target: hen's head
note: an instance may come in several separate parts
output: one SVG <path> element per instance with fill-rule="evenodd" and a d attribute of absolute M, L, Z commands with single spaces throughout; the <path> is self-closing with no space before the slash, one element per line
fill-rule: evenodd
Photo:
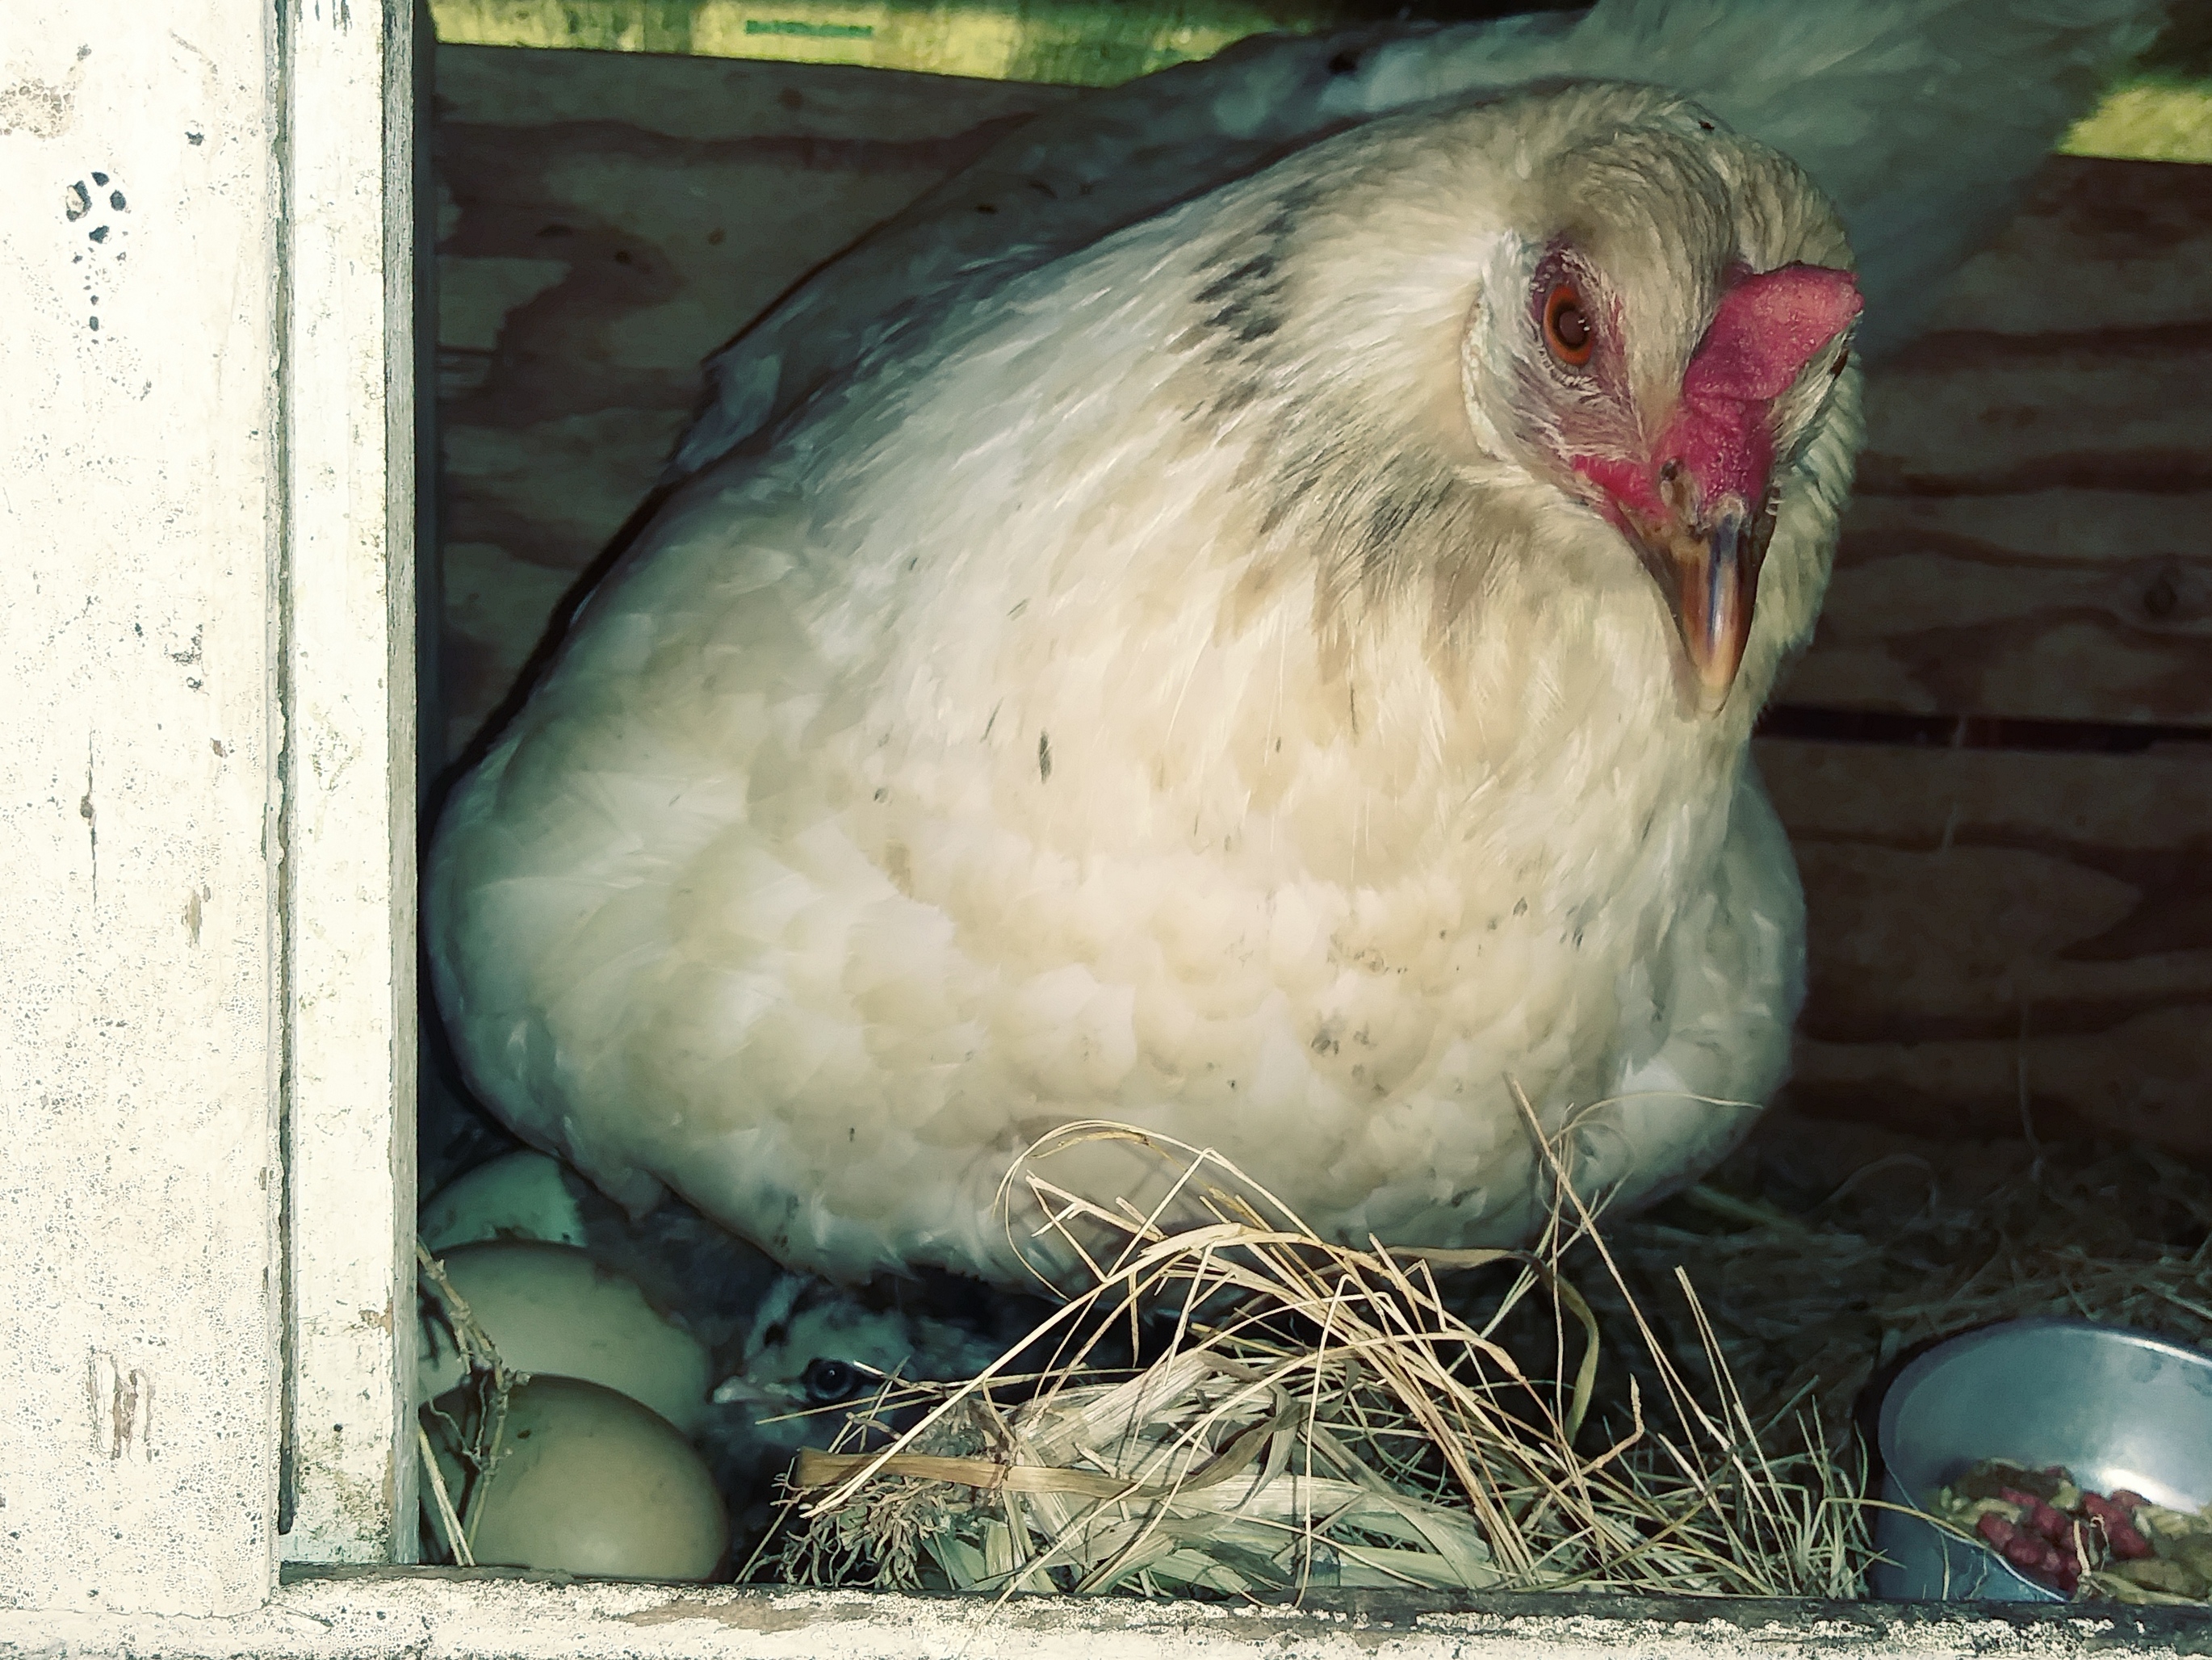
<path fill-rule="evenodd" d="M 1294 447 L 1358 508 L 1334 508 L 1337 522 L 1395 526 L 1402 547 L 1353 549 L 1340 589 L 1408 577 L 1428 523 L 1431 561 L 1470 527 L 1513 519 L 1529 533 L 1482 555 L 1576 562 L 1599 539 L 1654 578 L 1679 640 L 1678 675 L 1688 707 L 1710 714 L 1727 702 L 1749 654 L 1759 665 L 1748 701 L 1754 709 L 1784 651 L 1809 629 L 1858 433 L 1849 342 L 1861 305 L 1846 241 L 1832 205 L 1792 162 L 1722 126 L 1681 97 L 1650 88 L 1591 82 L 1526 91 L 1455 110 L 1416 110 L 1319 146 L 1277 221 L 1299 275 L 1278 283 L 1287 342 L 1265 338 L 1254 350 L 1284 359 L 1320 317 L 1337 337 L 1340 393 L 1320 416 L 1334 429 Z M 1754 635 L 1761 571 L 1780 523 L 1793 568 Z M 1389 459 L 1361 481 L 1333 466 L 1350 429 Z M 1463 596 L 1543 587 L 1488 569 L 1450 583 Z M 1486 514 L 1455 512 L 1453 501 L 1470 489 L 1486 493 Z M 1831 440 L 1818 468 L 1807 457 L 1822 437 Z"/>
<path fill-rule="evenodd" d="M 1741 662 L 1787 466 L 1808 437 L 1844 368 L 1860 300 L 1841 230 L 1813 187 L 1785 161 L 1722 131 L 1685 105 L 1645 95 L 1639 119 L 1574 135 L 1530 173 L 1531 196 L 1553 204 L 1509 238 L 1494 258 L 1463 359 L 1469 407 L 1481 439 L 1550 478 L 1621 532 L 1656 581 L 1676 622 L 1700 702 L 1710 709 L 1726 699 Z"/>

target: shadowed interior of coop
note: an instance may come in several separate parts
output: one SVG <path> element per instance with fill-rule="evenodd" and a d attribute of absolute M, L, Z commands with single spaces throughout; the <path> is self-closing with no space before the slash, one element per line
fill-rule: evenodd
<path fill-rule="evenodd" d="M 553 1117 L 524 1139 L 476 1101 L 429 1003 L 420 1114 L 424 1560 L 616 1575 L 942 1590 L 1257 1597 L 1338 1589 L 1863 1597 L 1878 1548 L 1883 1392 L 1943 1340 L 2000 1323 L 2051 1317 L 2134 1329 L 2191 1353 L 2212 1346 L 2212 166 L 2052 154 L 1920 305 L 1915 333 L 1865 370 L 1865 440 L 1812 643 L 1783 670 L 1748 746 L 1803 882 L 1805 999 L 1771 1101 L 1708 1104 L 1737 1119 L 1656 1198 L 1604 1169 L 1605 1147 L 1511 1081 L 1505 1097 L 1530 1206 L 1517 1237 L 1389 1237 L 1327 1220 L 1206 1140 L 1034 1101 L 1002 1115 L 997 1286 L 946 1271 L 921 1250 L 905 1273 L 722 1227 L 599 1132 Z M 497 745 L 580 601 L 669 502 L 665 468 L 702 402 L 702 362 L 840 252 L 926 197 L 988 219 L 1023 190 L 1023 132 L 1064 133 L 1086 89 L 830 65 L 445 45 L 436 58 L 437 557 L 426 572 L 423 745 L 433 812 Z M 1980 1541 L 2018 1572 L 1954 1593 L 2202 1604 L 2212 1576 L 2196 1456 L 2057 1454 L 2028 1400 L 2018 1438 L 1968 1450 L 1907 1502 L 1936 1510 L 1954 1572 Z M 1085 763 L 1082 733 L 1022 733 L 1021 763 L 1046 792 Z M 1530 326 L 1571 366 L 1585 337 L 1550 276 Z M 738 448 L 739 467 L 807 426 L 788 403 Z M 732 624 L 681 675 L 702 684 L 748 648 Z M 1293 148 L 1263 132 L 1234 165 L 1249 173 Z M 728 1212 L 742 1180 L 702 1176 L 694 1194 Z M 685 1079 L 757 1063 L 689 1055 Z M 890 1158 L 855 1122 L 853 1158 Z"/>

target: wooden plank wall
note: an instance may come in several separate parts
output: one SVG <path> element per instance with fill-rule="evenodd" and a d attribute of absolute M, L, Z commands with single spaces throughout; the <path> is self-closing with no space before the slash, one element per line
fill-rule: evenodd
<path fill-rule="evenodd" d="M 1802 1110 L 1928 1134 L 2006 1134 L 2029 1112 L 2046 1136 L 2097 1127 L 2212 1154 L 2212 167 L 2054 158 L 2008 234 L 1957 278 L 1928 337 L 1873 380 L 1870 443 L 1820 633 L 1760 745 L 1760 760 L 1802 860 L 1812 917 L 1813 982 L 1790 1101 Z M 441 407 L 444 436 L 444 742 L 456 754 L 510 685 L 557 600 L 647 490 L 698 393 L 697 362 L 802 274 L 1071 90 L 823 67 L 449 46 L 440 52 Z"/>

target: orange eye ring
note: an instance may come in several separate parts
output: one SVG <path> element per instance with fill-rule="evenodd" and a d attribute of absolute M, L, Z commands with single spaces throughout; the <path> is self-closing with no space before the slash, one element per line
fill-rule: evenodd
<path fill-rule="evenodd" d="M 1587 364 L 1595 344 L 1595 331 L 1583 307 L 1579 290 L 1571 283 L 1556 283 L 1547 295 L 1542 313 L 1542 330 L 1547 347 L 1561 363 L 1577 367 Z"/>

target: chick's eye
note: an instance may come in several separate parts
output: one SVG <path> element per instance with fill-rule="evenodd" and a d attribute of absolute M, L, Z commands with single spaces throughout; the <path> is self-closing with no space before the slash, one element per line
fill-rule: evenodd
<path fill-rule="evenodd" d="M 1587 363 L 1591 356 L 1595 335 L 1577 288 L 1565 283 L 1553 287 L 1547 296 L 1542 313 L 1543 332 L 1547 347 L 1559 361 L 1574 367 Z"/>
<path fill-rule="evenodd" d="M 799 1380 L 809 1398 L 817 1404 L 828 1404 L 845 1400 L 855 1392 L 862 1381 L 857 1368 L 844 1360 L 818 1358 L 809 1362 Z"/>

